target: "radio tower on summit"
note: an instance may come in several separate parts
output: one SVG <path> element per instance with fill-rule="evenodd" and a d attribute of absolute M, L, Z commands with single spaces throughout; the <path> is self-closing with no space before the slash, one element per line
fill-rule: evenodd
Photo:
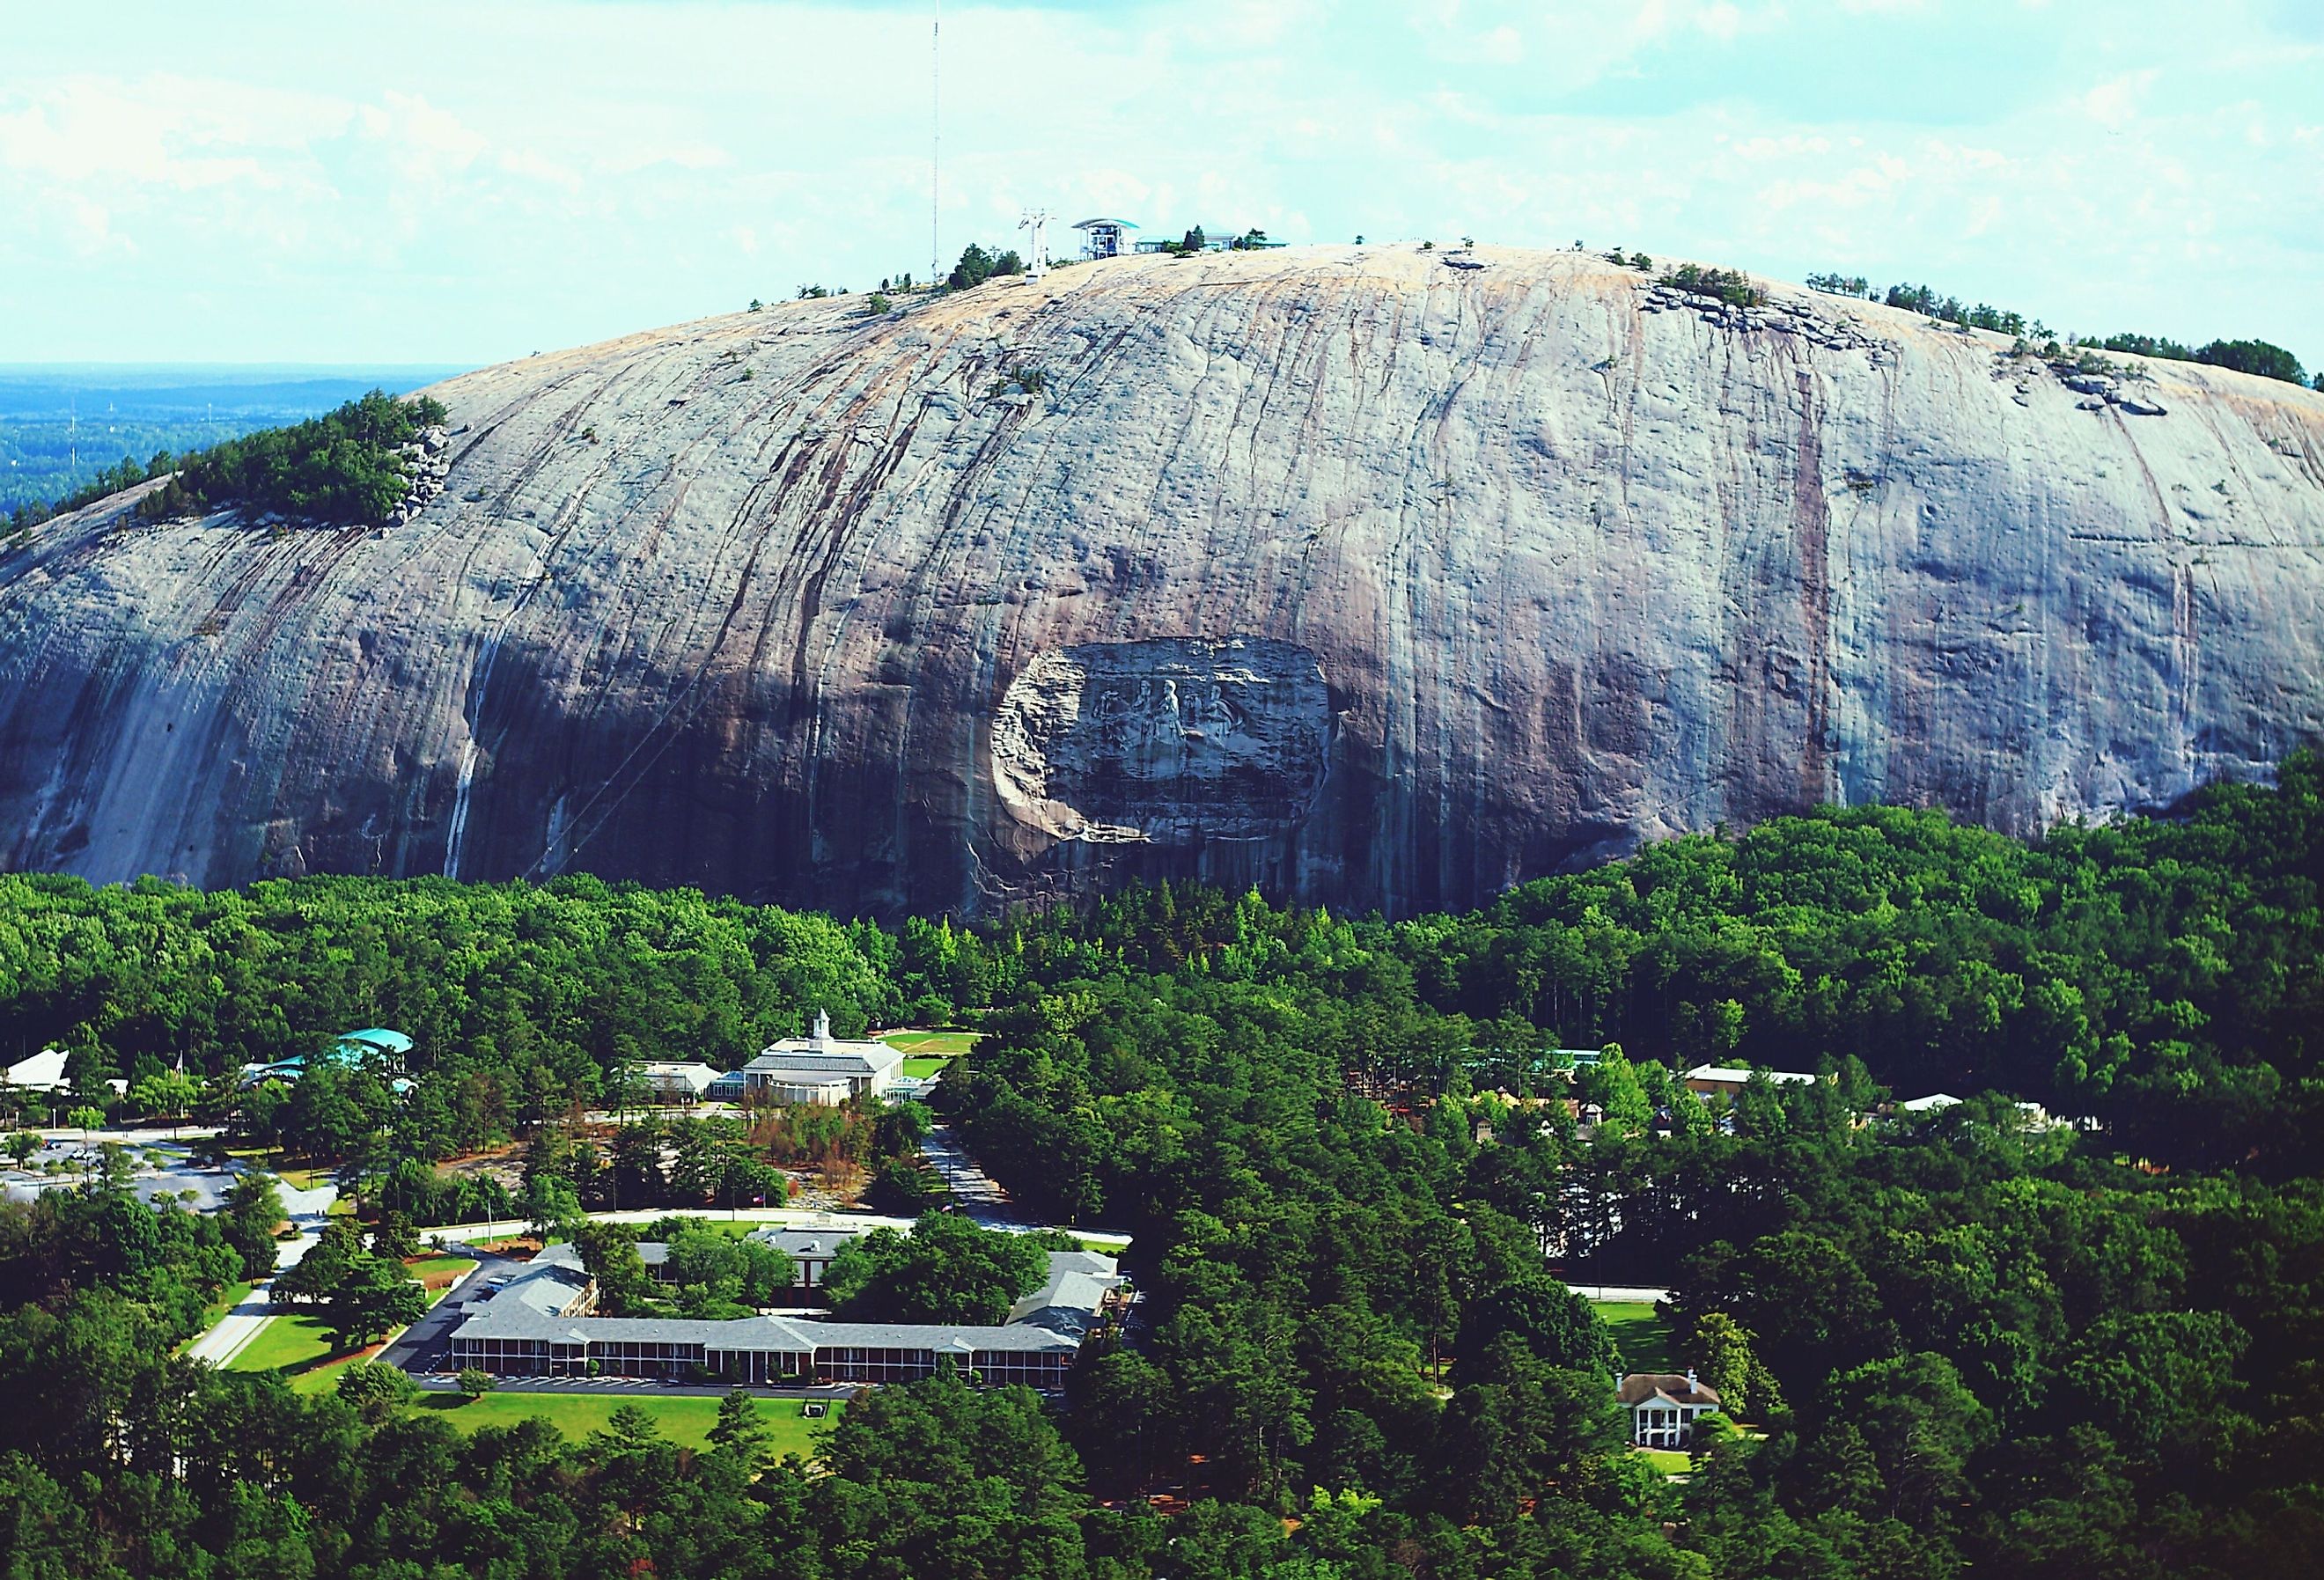
<path fill-rule="evenodd" d="M 932 288 L 944 278 L 938 236 L 940 187 L 940 130 L 941 0 L 934 0 L 931 35 L 931 245 L 930 283 Z"/>

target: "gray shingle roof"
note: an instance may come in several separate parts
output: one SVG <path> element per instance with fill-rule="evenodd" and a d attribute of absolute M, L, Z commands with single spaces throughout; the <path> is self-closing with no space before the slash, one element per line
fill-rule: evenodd
<path fill-rule="evenodd" d="M 1051 1276 L 1041 1290 L 1019 1302 L 1004 1326 L 853 1323 L 809 1315 L 757 1316 L 727 1319 L 558 1316 L 586 1283 L 576 1248 L 560 1243 L 545 1249 L 521 1275 L 488 1300 L 470 1303 L 457 1334 L 463 1337 L 572 1342 L 699 1344 L 709 1349 L 807 1352 L 829 1346 L 951 1352 L 1052 1353 L 1076 1350 L 1114 1279 L 1112 1259 L 1087 1252 L 1051 1252 Z"/>
<path fill-rule="evenodd" d="M 861 1230 L 842 1227 L 806 1229 L 770 1228 L 754 1231 L 747 1238 L 778 1248 L 794 1256 L 828 1257 L 859 1236 Z"/>
<path fill-rule="evenodd" d="M 1014 1352 L 1070 1351 L 1078 1347 L 1077 1342 L 1041 1328 L 1012 1324 L 1001 1326 L 848 1323 L 810 1317 L 789 1319 L 788 1326 L 816 1346 L 844 1346 L 882 1348 L 945 1350 L 948 1348 Z"/>
<path fill-rule="evenodd" d="M 1673 1405 L 1705 1405 L 1716 1408 L 1720 1401 L 1715 1389 L 1686 1375 L 1673 1373 L 1627 1374 L 1621 1381 L 1617 1394 L 1618 1402 L 1627 1407 L 1648 1402 L 1658 1398 Z"/>
<path fill-rule="evenodd" d="M 1117 1260 L 1090 1252 L 1049 1252 L 1049 1273 L 1042 1287 L 1016 1303 L 1009 1319 L 1013 1323 L 1029 1322 L 1054 1328 L 1069 1326 L 1076 1332 L 1084 1332 L 1102 1306 L 1104 1294 L 1122 1281 L 1116 1272 Z M 1077 1324 L 1071 1314 L 1080 1313 Z"/>

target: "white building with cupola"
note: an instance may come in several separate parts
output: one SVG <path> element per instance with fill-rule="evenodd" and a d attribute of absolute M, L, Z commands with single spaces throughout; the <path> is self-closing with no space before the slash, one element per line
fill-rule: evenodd
<path fill-rule="evenodd" d="M 894 1085 L 905 1055 L 880 1041 L 841 1039 L 832 1034 L 827 1012 L 818 1010 L 811 1034 L 804 1038 L 787 1038 L 770 1044 L 742 1067 L 743 1092 L 762 1101 L 836 1106 L 855 1096 L 881 1097 Z"/>

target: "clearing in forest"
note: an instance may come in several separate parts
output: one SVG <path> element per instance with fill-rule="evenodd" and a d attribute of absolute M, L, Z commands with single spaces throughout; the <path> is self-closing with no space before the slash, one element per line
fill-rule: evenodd
<path fill-rule="evenodd" d="M 1670 1324 L 1647 1302 L 1593 1302 L 1596 1311 L 1611 1334 L 1626 1372 L 1676 1372 L 1683 1370 Z"/>

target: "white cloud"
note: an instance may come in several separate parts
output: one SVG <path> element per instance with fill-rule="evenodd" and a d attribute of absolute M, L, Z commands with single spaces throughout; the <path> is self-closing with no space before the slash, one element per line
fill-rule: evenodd
<path fill-rule="evenodd" d="M 313 139 L 334 134 L 346 125 L 349 106 L 318 96 L 278 92 L 231 82 L 205 82 L 168 75 L 126 79 L 78 74 L 16 96 L 0 93 L 0 104 L 14 98 L 19 107 L 0 110 L 0 163 L 34 176 L 71 182 L 129 181 L 196 189 L 239 181 L 292 186 L 300 151 Z"/>
<path fill-rule="evenodd" d="M 371 137 L 393 145 L 414 171 L 446 172 L 466 169 L 487 150 L 487 141 L 453 115 L 429 104 L 424 98 L 390 89 L 379 104 L 364 106 L 358 112 L 363 131 Z"/>
<path fill-rule="evenodd" d="M 101 205 L 80 194 L 67 194 L 63 201 L 67 237 L 76 256 L 84 259 L 117 248 L 126 248 L 127 244 L 113 234 L 110 212 Z"/>
<path fill-rule="evenodd" d="M 1126 9 L 945 6 L 944 246 L 1010 239 L 1019 205 L 1124 215 L 1154 229 L 1253 222 L 1296 241 L 1408 233 L 1554 245 L 1582 236 L 1784 274 L 1821 268 L 1920 280 L 2077 326 L 2264 334 L 2324 361 L 2324 310 L 2305 289 L 2324 263 L 2324 142 L 2313 100 L 2313 40 L 2290 39 L 2242 1 L 2120 0 L 2101 17 L 1990 0 L 1969 8 L 1872 0 L 1159 0 Z M 130 66 L 79 13 L 43 12 L 0 62 L 0 322 L 51 326 L 19 356 L 492 356 L 603 336 L 788 291 L 803 280 L 861 282 L 927 264 L 927 18 L 915 8 L 409 0 L 392 30 L 337 7 L 300 13 L 300 25 L 223 37 L 196 13 L 152 4 L 104 31 L 145 41 Z M 1925 69 L 1920 120 L 1892 112 L 1877 91 L 1834 97 L 1833 38 L 1886 42 Z M 1997 78 L 2053 45 L 2081 78 Z M 1969 28 L 1979 48 L 1945 51 Z"/>
<path fill-rule="evenodd" d="M 2121 75 L 2094 87 L 2081 96 L 2080 106 L 2089 118 L 2108 128 L 2118 129 L 2135 118 L 2147 88 L 2154 82 L 2161 73 L 2156 69 L 2146 69 Z"/>

